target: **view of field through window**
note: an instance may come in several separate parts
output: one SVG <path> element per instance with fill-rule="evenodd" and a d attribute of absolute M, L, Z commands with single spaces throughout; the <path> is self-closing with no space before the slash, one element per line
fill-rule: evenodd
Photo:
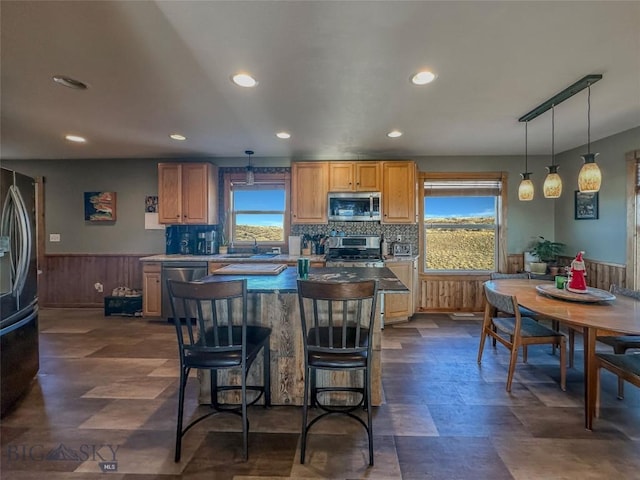
<path fill-rule="evenodd" d="M 425 247 L 426 255 L 425 270 L 447 270 L 451 271 L 462 270 L 495 270 L 496 246 L 496 202 L 495 197 L 441 197 L 425 197 Z"/>
<path fill-rule="evenodd" d="M 233 190 L 233 205 L 234 229 L 232 237 L 234 241 L 280 242 L 284 242 L 284 220 L 286 200 L 284 188 L 268 188 L 252 189 L 246 188 Z"/>

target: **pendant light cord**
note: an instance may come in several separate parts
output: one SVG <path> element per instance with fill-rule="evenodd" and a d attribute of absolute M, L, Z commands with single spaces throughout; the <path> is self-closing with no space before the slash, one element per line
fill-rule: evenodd
<path fill-rule="evenodd" d="M 554 124 L 555 110 L 555 105 L 552 105 L 552 161 L 551 165 L 553 166 L 555 157 L 554 150 L 554 136 L 555 128 Z"/>
<path fill-rule="evenodd" d="M 588 154 L 590 154 L 590 114 L 591 106 L 590 95 L 590 82 L 588 85 Z"/>
<path fill-rule="evenodd" d="M 528 172 L 528 122 L 529 121 L 525 122 L 525 172 Z"/>

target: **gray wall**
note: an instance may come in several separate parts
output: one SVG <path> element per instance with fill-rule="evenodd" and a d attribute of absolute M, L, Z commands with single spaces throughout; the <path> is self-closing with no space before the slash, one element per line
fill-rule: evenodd
<path fill-rule="evenodd" d="M 529 164 L 536 190 L 535 200 L 528 202 L 518 202 L 517 189 L 524 164 L 523 156 L 475 157 L 415 157 L 420 171 L 506 171 L 508 175 L 508 253 L 519 253 L 526 249 L 532 239 L 539 235 L 568 244 L 567 255 L 579 250 L 586 250 L 588 259 L 622 264 L 626 263 L 625 153 L 640 148 L 640 127 L 592 143 L 592 151 L 599 152 L 598 162 L 603 172 L 603 184 L 600 194 L 600 218 L 596 220 L 574 220 L 573 208 L 573 192 L 576 188 L 577 175 L 582 163 L 579 155 L 587 150 L 582 147 L 557 155 L 556 161 L 561 167 L 559 171 L 564 181 L 564 190 L 561 198 L 556 200 L 544 199 L 541 190 L 546 171 L 544 167 L 551 162 L 548 156 L 530 157 Z M 57 160 L 3 161 L 3 166 L 34 176 L 44 176 L 46 180 L 46 247 L 48 253 L 120 253 L 147 254 L 164 252 L 164 230 L 144 230 L 144 196 L 157 194 L 157 159 L 118 160 Z M 117 191 L 117 221 L 111 225 L 96 225 L 85 222 L 83 212 L 83 191 Z M 290 162 L 285 159 L 251 159 L 255 166 L 288 166 Z M 213 162 L 220 166 L 237 166 L 246 164 L 246 158 L 226 159 L 213 158 Z M 50 243 L 47 236 L 51 233 L 61 233 L 61 243 Z"/>
<path fill-rule="evenodd" d="M 581 155 L 587 152 L 586 146 L 564 152 L 556 158 L 560 167 L 559 172 L 563 179 L 563 193 L 560 199 L 555 200 L 555 240 L 568 244 L 567 252 L 572 255 L 581 250 L 585 251 L 585 257 L 590 259 L 626 265 L 626 176 L 625 153 L 640 149 L 640 127 L 591 143 L 591 152 L 599 152 L 596 160 L 602 172 L 603 179 L 599 197 L 599 218 L 595 220 L 574 220 L 574 191 L 578 189 L 577 184 L 578 173 L 583 163 Z"/>
<path fill-rule="evenodd" d="M 45 241 L 47 253 L 123 253 L 140 254 L 164 252 L 164 230 L 144 230 L 144 208 L 146 195 L 157 195 L 157 160 L 119 160 L 51 160 L 29 161 L 3 161 L 3 166 L 33 176 L 45 176 Z M 115 191 L 117 195 L 117 218 L 114 224 L 97 224 L 84 221 L 84 195 L 85 191 Z M 49 233 L 60 233 L 62 242 L 56 243 L 49 242 Z"/>

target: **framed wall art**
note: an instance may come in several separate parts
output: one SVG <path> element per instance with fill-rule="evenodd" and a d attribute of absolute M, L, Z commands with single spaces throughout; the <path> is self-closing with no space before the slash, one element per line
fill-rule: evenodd
<path fill-rule="evenodd" d="M 587 193 L 585 192 L 575 191 L 575 198 L 574 215 L 576 220 L 598 219 L 599 217 L 598 192 Z"/>
<path fill-rule="evenodd" d="M 114 222 L 116 219 L 116 192 L 84 192 L 84 209 L 85 221 L 94 222 Z"/>

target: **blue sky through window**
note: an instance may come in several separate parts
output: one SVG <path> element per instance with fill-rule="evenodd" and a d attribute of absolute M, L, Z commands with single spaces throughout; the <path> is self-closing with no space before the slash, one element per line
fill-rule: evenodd
<path fill-rule="evenodd" d="M 285 191 L 280 189 L 272 190 L 234 190 L 234 211 L 279 211 L 284 212 L 285 208 Z M 283 214 L 237 214 L 236 221 L 236 225 L 273 226 L 283 227 Z"/>
<path fill-rule="evenodd" d="M 425 218 L 445 218 L 468 217 L 495 217 L 496 212 L 495 201 L 495 197 L 470 197 L 466 196 L 456 197 L 440 197 L 434 196 L 432 197 L 425 197 Z"/>

